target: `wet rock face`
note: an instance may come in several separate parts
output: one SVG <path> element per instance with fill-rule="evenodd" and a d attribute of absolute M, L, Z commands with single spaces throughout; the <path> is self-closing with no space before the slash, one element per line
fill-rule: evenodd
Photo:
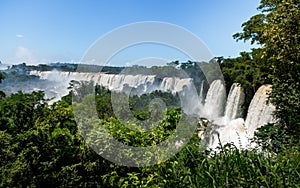
<path fill-rule="evenodd" d="M 214 143 L 218 143 L 219 130 L 221 127 L 222 126 L 213 123 L 213 121 L 211 121 L 205 118 L 200 118 L 198 123 L 197 134 L 200 139 L 202 143 L 203 144 L 208 147 L 213 145 Z"/>

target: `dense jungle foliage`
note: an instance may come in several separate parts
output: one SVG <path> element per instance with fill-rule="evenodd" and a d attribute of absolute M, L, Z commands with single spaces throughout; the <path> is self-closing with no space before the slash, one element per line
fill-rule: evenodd
<path fill-rule="evenodd" d="M 292 147 L 275 155 L 269 152 L 268 156 L 255 150 L 247 151 L 240 151 L 231 145 L 220 147 L 220 152 L 216 152 L 201 150 L 201 145 L 195 133 L 189 143 L 177 154 L 169 160 L 153 166 L 136 168 L 117 165 L 103 158 L 90 148 L 83 136 L 84 134 L 94 135 L 98 127 L 85 127 L 85 133 L 79 131 L 75 121 L 72 108 L 87 109 L 84 105 L 89 104 L 79 102 L 74 105 L 70 105 L 71 95 L 67 96 L 62 100 L 51 105 L 47 105 L 47 101 L 43 96 L 43 92 L 36 92 L 25 94 L 20 92 L 1 99 L 0 103 L 1 123 L 0 135 L 1 143 L 0 161 L 1 165 L 1 187 L 52 187 L 65 186 L 80 187 L 84 186 L 91 187 L 192 187 L 248 187 L 252 186 L 275 187 L 285 186 L 292 187 L 299 185 L 299 159 L 300 155 L 299 147 Z M 111 92 L 102 87 L 98 87 L 96 96 L 87 95 L 81 100 L 86 101 L 95 100 L 98 106 L 98 114 L 105 128 L 109 130 L 119 141 L 134 146 L 144 146 L 157 144 L 168 137 L 176 127 L 177 122 L 181 117 L 179 108 L 171 108 L 167 111 L 165 119 L 157 129 L 149 134 L 149 132 L 137 132 L 124 127 L 112 114 L 110 99 Z M 171 107 L 176 100 L 168 94 L 160 93 L 149 94 L 155 96 L 159 95 L 170 101 Z M 144 98 L 135 96 L 131 100 L 132 109 Z M 95 122 L 89 115 L 89 111 L 84 110 L 86 121 Z M 137 105 L 135 116 L 141 117 L 141 106 Z M 135 124 L 132 120 L 130 123 Z"/>
<path fill-rule="evenodd" d="M 282 1 L 272 0 L 261 0 L 258 10 L 262 12 L 252 17 L 242 25 L 243 29 L 242 33 L 236 33 L 233 37 L 237 40 L 250 41 L 252 44 L 257 43 L 260 47 L 252 50 L 251 52 L 242 52 L 239 58 L 217 58 L 222 68 L 226 83 L 238 82 L 245 88 L 246 96 L 246 105 L 250 103 L 250 100 L 258 87 L 262 84 L 268 83 L 273 85 L 273 89 L 270 95 L 270 100 L 276 107 L 276 116 L 279 121 L 276 125 L 278 132 L 277 136 L 289 135 L 289 144 L 299 145 L 300 141 L 300 113 L 300 31 L 300 0 L 286 0 Z"/>
<path fill-rule="evenodd" d="M 90 95 L 91 85 L 84 83 L 76 90 L 84 97 L 78 98 L 71 93 L 61 100 L 50 105 L 42 92 L 23 93 L 19 92 L 6 96 L 4 92 L 0 92 L 0 187 L 300 187 L 300 148 L 299 144 L 300 118 L 300 40 L 300 13 L 299 0 L 261 0 L 259 8 L 262 13 L 252 17 L 242 25 L 243 31 L 234 35 L 237 40 L 249 40 L 262 46 L 249 52 L 242 52 L 238 58 L 216 58 L 223 72 L 224 78 L 228 87 L 234 82 L 239 82 L 245 89 L 248 104 L 254 93 L 261 84 L 269 83 L 273 85 L 270 101 L 276 106 L 276 117 L 280 120 L 276 124 L 263 126 L 256 135 L 256 140 L 263 149 L 239 150 L 232 145 L 220 146 L 218 152 L 201 149 L 202 145 L 196 133 L 181 151 L 168 160 L 152 166 L 144 167 L 130 167 L 118 165 L 103 158 L 91 148 L 84 136 L 93 136 L 97 134 L 99 121 L 118 140 L 128 145 L 141 147 L 158 144 L 169 137 L 174 131 L 180 120 L 184 115 L 178 107 L 178 97 L 167 93 L 157 92 L 140 96 L 131 96 L 129 100 L 129 111 L 121 109 L 115 109 L 120 116 L 128 117 L 128 113 L 132 112 L 134 117 L 139 120 L 146 120 L 150 115 L 163 116 L 167 117 L 151 132 L 131 130 L 122 125 L 113 110 L 113 105 L 111 101 L 112 92 L 99 86 L 95 88 L 95 95 Z M 149 114 L 148 103 L 157 96 L 169 106 L 164 114 Z M 91 126 L 80 129 L 75 120 L 74 108 L 83 114 L 83 121 L 89 122 Z M 93 117 L 84 105 L 92 104 L 96 104 L 97 118 Z M 195 70 L 189 65 L 195 65 L 189 62 L 182 67 L 189 75 L 198 74 L 186 70 Z M 135 126 L 137 122 L 127 118 L 128 125 Z M 172 62 L 170 66 L 182 66 L 176 62 Z M 5 75 L 0 74 L 0 82 L 5 79 Z"/>

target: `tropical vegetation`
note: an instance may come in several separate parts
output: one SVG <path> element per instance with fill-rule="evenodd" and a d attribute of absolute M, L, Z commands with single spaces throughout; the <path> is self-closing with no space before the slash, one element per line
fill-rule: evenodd
<path fill-rule="evenodd" d="M 4 92 L 0 92 L 0 187 L 300 187 L 300 123 L 300 40 L 300 0 L 261 0 L 259 7 L 261 13 L 252 17 L 242 25 L 243 31 L 234 35 L 237 40 L 248 40 L 252 43 L 256 43 L 260 46 L 250 52 L 241 52 L 240 56 L 235 58 L 227 58 L 219 57 L 215 59 L 221 67 L 227 86 L 234 82 L 239 82 L 245 88 L 246 96 L 245 109 L 259 86 L 266 83 L 274 85 L 269 99 L 276 107 L 277 123 L 263 126 L 256 134 L 254 141 L 258 143 L 258 147 L 251 150 L 239 150 L 233 144 L 220 145 L 217 151 L 208 150 L 203 147 L 196 133 L 192 137 L 188 143 L 183 149 L 171 158 L 154 165 L 142 167 L 130 167 L 116 164 L 102 157 L 96 148 L 103 145 L 109 147 L 111 142 L 97 142 L 97 136 L 101 135 L 103 128 L 107 130 L 119 141 L 129 146 L 142 147 L 156 145 L 167 139 L 175 130 L 181 118 L 187 118 L 179 107 L 178 96 L 160 92 L 155 92 L 139 96 L 130 96 L 127 110 L 123 108 L 125 104 L 115 109 L 112 103 L 111 98 L 114 93 L 100 86 L 93 87 L 93 83 L 86 83 L 73 81 L 70 86 L 74 91 L 51 105 L 42 91 L 35 91 L 30 93 L 16 92 L 8 95 Z M 145 120 L 153 115 L 166 118 L 152 125 L 152 131 L 141 130 L 137 131 L 124 126 L 120 121 L 120 116 L 129 126 L 136 127 L 138 120 Z M 169 64 L 169 72 L 179 67 L 192 77 L 204 76 L 202 72 L 197 72 L 197 64 L 193 62 L 181 63 L 175 61 Z M 148 104 L 159 105 L 151 100 L 158 97 L 167 104 L 167 112 L 158 114 L 152 114 Z M 87 106 L 95 103 L 96 116 L 91 116 L 94 112 L 86 110 Z M 9 74 L 0 74 L 0 84 L 3 79 L 12 79 Z M 74 115 L 74 111 L 79 112 L 83 118 L 79 120 Z M 80 121 L 85 122 L 90 126 L 80 127 Z M 62 65 L 64 69 L 73 69 L 73 66 Z M 132 113 L 135 118 L 130 120 L 128 113 Z M 156 67 L 152 70 L 160 71 L 161 67 Z M 107 69 L 112 72 L 124 70 Z M 120 104 L 124 102 L 120 96 Z M 86 138 L 92 138 L 93 143 Z M 22 76 L 17 78 L 24 81 Z M 149 157 L 156 157 L 153 153 Z M 120 155 L 116 150 L 115 155 Z"/>

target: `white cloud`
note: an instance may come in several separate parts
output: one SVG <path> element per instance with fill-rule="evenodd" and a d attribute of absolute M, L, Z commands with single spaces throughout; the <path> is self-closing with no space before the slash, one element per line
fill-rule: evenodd
<path fill-rule="evenodd" d="M 25 36 L 21 34 L 17 34 L 16 37 L 19 38 L 23 38 Z"/>
<path fill-rule="evenodd" d="M 31 65 L 42 64 L 46 64 L 52 62 L 54 62 L 49 59 L 43 58 L 39 58 L 38 55 L 37 57 L 35 51 L 26 47 L 22 46 L 18 46 L 16 49 L 14 60 L 11 62 L 17 63 L 21 63 L 25 62 L 27 64 Z"/>
<path fill-rule="evenodd" d="M 132 63 L 130 62 L 125 62 L 125 66 L 128 67 L 132 65 Z"/>
<path fill-rule="evenodd" d="M 38 61 L 37 60 L 33 55 L 32 51 L 31 50 L 27 48 L 22 46 L 18 46 L 16 52 L 16 60 L 19 62 L 25 62 L 30 64 L 34 64 Z"/>

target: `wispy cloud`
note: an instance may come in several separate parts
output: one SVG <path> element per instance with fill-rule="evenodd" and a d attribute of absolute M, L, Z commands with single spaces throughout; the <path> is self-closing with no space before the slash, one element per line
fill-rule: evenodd
<path fill-rule="evenodd" d="M 17 61 L 19 61 L 31 63 L 35 63 L 37 61 L 36 58 L 35 59 L 31 50 L 27 48 L 22 46 L 18 46 L 16 52 L 16 57 Z"/>
<path fill-rule="evenodd" d="M 39 58 L 35 52 L 37 51 L 28 48 L 23 46 L 18 46 L 16 49 L 14 60 L 11 62 L 17 63 L 21 63 L 25 62 L 27 64 L 33 65 L 43 63 L 47 63 L 52 62 L 51 60 L 44 58 Z"/>
<path fill-rule="evenodd" d="M 21 34 L 17 34 L 16 37 L 19 38 L 23 38 L 25 36 Z"/>

